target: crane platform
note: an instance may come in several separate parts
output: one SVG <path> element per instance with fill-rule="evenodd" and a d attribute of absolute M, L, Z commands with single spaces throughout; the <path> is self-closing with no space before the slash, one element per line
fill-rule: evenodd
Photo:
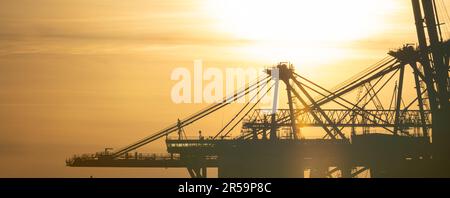
<path fill-rule="evenodd" d="M 174 168 L 189 167 L 193 170 L 211 168 L 218 168 L 219 177 L 258 177 L 262 175 L 276 177 L 305 177 L 304 170 L 310 170 L 313 177 L 326 177 L 339 170 L 341 176 L 352 177 L 362 172 L 354 167 L 371 167 L 373 171 L 369 174 L 386 177 L 405 176 L 420 176 L 420 172 L 413 173 L 401 171 L 402 166 L 412 167 L 421 166 L 430 160 L 430 143 L 428 138 L 421 137 L 396 136 L 385 134 L 367 134 L 352 136 L 351 140 L 333 139 L 303 139 L 295 140 L 289 139 L 273 141 L 269 139 L 265 140 L 215 139 L 209 138 L 186 139 L 166 138 L 167 154 L 153 154 L 133 153 L 114 158 L 111 153 L 105 152 L 89 155 L 75 156 L 65 162 L 68 166 L 77 167 L 157 167 Z M 344 175 L 346 170 L 348 175 Z"/>

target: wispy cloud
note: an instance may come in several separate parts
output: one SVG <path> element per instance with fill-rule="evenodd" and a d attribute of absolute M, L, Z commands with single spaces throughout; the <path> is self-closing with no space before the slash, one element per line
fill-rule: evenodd
<path fill-rule="evenodd" d="M 32 1 L 26 2 L 35 6 L 35 10 L 28 6 L 20 7 L 24 3 L 7 0 L 0 10 L 4 11 L 0 20 L 0 54 L 37 53 L 118 53 L 137 52 L 152 49 L 156 47 L 162 50 L 179 46 L 234 46 L 251 42 L 247 40 L 236 39 L 226 34 L 214 30 L 211 26 L 214 22 L 198 9 L 200 1 L 196 1 L 189 3 L 185 1 L 159 1 L 155 2 L 139 1 L 126 2 L 120 1 L 64 1 L 64 5 L 60 1 L 46 0 L 38 2 Z M 49 10 L 52 6 L 56 10 Z"/>

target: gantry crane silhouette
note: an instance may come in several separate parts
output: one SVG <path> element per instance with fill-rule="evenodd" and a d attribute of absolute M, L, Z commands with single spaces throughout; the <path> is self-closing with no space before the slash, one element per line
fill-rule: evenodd
<path fill-rule="evenodd" d="M 411 0 L 417 32 L 418 46 L 406 45 L 396 50 L 391 50 L 385 58 L 331 89 L 327 89 L 295 71 L 292 64 L 283 62 L 266 69 L 265 76 L 250 83 L 224 99 L 205 108 L 192 115 L 132 144 L 117 150 L 106 149 L 102 152 L 74 156 L 66 161 L 66 165 L 74 167 L 182 167 L 187 168 L 191 177 L 207 177 L 207 168 L 214 167 L 218 168 L 218 177 L 359 177 L 363 176 L 376 177 L 450 177 L 450 149 L 449 62 L 450 42 L 442 39 L 440 24 L 434 0 Z M 214 136 L 193 138 L 185 135 L 184 127 L 188 126 L 229 106 L 231 102 L 244 97 L 251 98 Z M 262 97 L 273 91 L 278 95 L 280 84 L 284 85 L 288 108 L 284 109 L 257 109 Z M 164 137 L 168 153 L 164 155 L 139 153 L 135 150 Z M 320 136 L 312 138 L 301 135 L 307 129 Z M 229 136 L 237 127 L 241 129 L 238 136 Z M 279 99 L 274 96 L 274 104 Z"/>

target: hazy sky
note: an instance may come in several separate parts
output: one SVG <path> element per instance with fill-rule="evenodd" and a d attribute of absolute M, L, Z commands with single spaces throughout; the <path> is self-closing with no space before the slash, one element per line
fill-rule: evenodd
<path fill-rule="evenodd" d="M 176 83 L 170 80 L 171 70 L 180 66 L 191 68 L 195 59 L 202 59 L 206 67 L 211 66 L 222 68 L 242 66 L 263 67 L 281 61 L 290 61 L 296 65 L 298 71 L 325 86 L 330 87 L 369 65 L 385 57 L 388 50 L 400 47 L 406 43 L 416 43 L 414 24 L 410 0 L 342 0 L 316 1 L 192 0 L 128 0 L 0 0 L 0 155 L 0 177 L 87 177 L 91 175 L 101 177 L 136 177 L 187 176 L 186 170 L 148 169 L 116 169 L 66 168 L 64 161 L 73 154 L 95 152 L 107 147 L 118 147 L 126 145 L 159 129 L 199 109 L 202 105 L 173 104 L 170 98 L 170 89 Z M 203 129 L 215 129 L 223 123 L 223 119 L 212 119 Z M 164 152 L 164 144 L 158 143 L 148 147 L 151 152 Z M 450 1 L 437 1 L 440 8 L 445 3 L 450 11 Z M 442 16 L 450 23 L 448 16 Z"/>

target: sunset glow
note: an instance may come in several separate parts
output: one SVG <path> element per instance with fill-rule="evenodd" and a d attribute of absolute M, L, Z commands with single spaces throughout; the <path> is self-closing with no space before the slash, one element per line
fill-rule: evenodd
<path fill-rule="evenodd" d="M 356 40 L 370 37 L 386 31 L 388 17 L 385 13 L 390 13 L 399 7 L 395 1 L 383 0 L 369 0 L 317 1 L 267 0 L 262 1 L 256 0 L 243 1 L 237 0 L 213 0 L 208 2 L 206 7 L 212 16 L 218 20 L 216 27 L 221 31 L 230 33 L 233 37 L 254 41 L 253 45 L 244 48 L 243 52 L 251 56 L 274 61 L 288 60 L 302 64 L 320 64 L 327 63 L 345 55 L 346 50 L 335 47 Z M 324 60 L 321 54 L 328 55 Z"/>
<path fill-rule="evenodd" d="M 253 40 L 274 41 L 285 41 L 309 43 L 335 41 L 350 41 L 361 38 L 368 37 L 383 31 L 386 18 L 384 14 L 392 11 L 396 5 L 395 1 L 383 0 L 358 0 L 326 1 L 322 0 L 314 1 L 270 0 L 249 0 L 245 1 L 237 0 L 213 0 L 208 2 L 210 10 L 212 15 L 219 18 L 221 22 L 218 26 L 224 31 L 231 32 L 239 37 Z"/>
<path fill-rule="evenodd" d="M 226 87 L 227 68 L 253 69 L 266 75 L 269 68 L 281 62 L 293 63 L 296 72 L 325 88 L 330 89 L 386 57 L 389 50 L 398 49 L 407 43 L 418 44 L 411 0 L 251 0 L 106 0 L 0 0 L 0 152 L 3 151 L 0 166 L 0 177 L 189 177 L 185 169 L 120 169 L 70 169 L 65 166 L 64 159 L 73 154 L 91 153 L 109 148 L 120 148 L 160 130 L 204 108 L 217 100 L 204 100 L 205 90 L 223 82 L 224 86 L 219 86 L 220 98 L 235 91 Z M 197 137 L 200 129 L 204 136 L 215 135 L 241 107 L 232 106 L 230 110 L 215 114 L 183 128 L 188 135 Z M 172 100 L 172 96 L 184 92 L 173 88 L 184 79 L 174 71 L 182 71 L 187 74 L 185 88 L 191 95 L 186 96 L 187 100 Z M 167 148 L 164 139 L 160 139 L 142 150 L 157 153 L 167 153 Z M 450 18 L 444 14 L 441 21 L 445 39 L 449 39 Z M 450 10 L 450 0 L 443 0 L 437 7 Z M 287 97 L 280 94 L 280 107 L 288 106 Z M 241 122 L 228 135 L 235 136 L 241 132 Z M 402 94 L 415 96 L 416 90 L 405 89 Z M 411 87 L 415 87 L 410 70 L 406 70 Z M 249 73 L 243 81 L 245 85 L 255 76 Z M 195 62 L 201 60 L 202 68 L 196 71 Z M 286 88 L 281 82 L 280 93 L 286 94 Z M 263 100 L 262 103 L 270 108 L 270 103 Z M 388 93 L 395 93 L 393 86 Z"/>

